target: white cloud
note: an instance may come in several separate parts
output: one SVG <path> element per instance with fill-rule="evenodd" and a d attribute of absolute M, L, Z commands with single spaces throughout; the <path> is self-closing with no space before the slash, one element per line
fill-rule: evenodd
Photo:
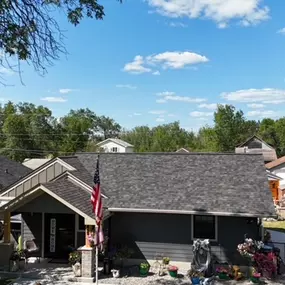
<path fill-rule="evenodd" d="M 194 19 L 196 18 L 209 19 L 217 23 L 221 27 L 225 26 L 231 21 L 236 21 L 244 26 L 255 25 L 269 18 L 269 8 L 262 4 L 263 0 L 201 0 L 197 1 L 193 0 L 147 0 L 148 4 L 158 13 L 164 16 L 175 18 L 179 18 L 186 17 Z"/>
<path fill-rule="evenodd" d="M 164 122 L 166 120 L 164 118 L 158 117 L 160 118 L 156 118 L 156 122 Z"/>
<path fill-rule="evenodd" d="M 76 89 L 62 88 L 64 89 L 59 89 L 59 93 L 62 94 L 66 94 L 76 91 Z"/>
<path fill-rule="evenodd" d="M 153 75 L 157 75 L 156 76 L 160 75 L 160 73 L 157 69 L 157 71 L 155 71 L 151 74 Z"/>
<path fill-rule="evenodd" d="M 143 114 L 139 113 L 133 113 L 134 116 L 141 116 Z"/>
<path fill-rule="evenodd" d="M 40 99 L 43 101 L 55 103 L 62 103 L 67 101 L 67 99 L 60 97 L 44 97 Z"/>
<path fill-rule="evenodd" d="M 168 102 L 164 99 L 158 99 L 157 98 L 156 103 L 163 104 L 161 103 L 165 103 Z"/>
<path fill-rule="evenodd" d="M 134 89 L 132 90 L 137 89 L 137 87 L 129 84 L 117 84 L 116 86 L 117 88 L 121 88 Z"/>
<path fill-rule="evenodd" d="M 213 103 L 209 104 L 202 104 L 198 105 L 199 108 L 203 108 L 211 110 L 216 110 L 217 108 L 217 104 L 216 103 Z"/>
<path fill-rule="evenodd" d="M 285 27 L 283 28 L 278 30 L 277 33 L 279 33 L 283 35 L 285 35 Z"/>
<path fill-rule="evenodd" d="M 254 89 L 240 90 L 232 92 L 225 92 L 221 94 L 221 97 L 229 101 L 239 102 L 244 103 L 259 102 L 265 104 L 277 104 L 284 103 L 285 101 L 285 90 L 268 88 L 263 88 L 265 89 Z"/>
<path fill-rule="evenodd" d="M 184 51 L 186 52 L 175 51 L 173 52 L 165 52 L 158 54 L 151 55 L 144 57 L 140 55 L 135 56 L 134 60 L 131 62 L 124 65 L 123 71 L 135 74 L 139 74 L 152 72 L 153 75 L 160 75 L 160 71 L 152 69 L 155 67 L 161 67 L 164 69 L 180 69 L 201 63 L 205 63 L 210 60 L 205 56 L 192 52 Z"/>
<path fill-rule="evenodd" d="M 169 96 L 175 95 L 175 92 L 167 91 L 162 91 L 164 92 L 159 92 L 155 94 L 158 96 L 166 96 L 171 95 Z"/>
<path fill-rule="evenodd" d="M 164 110 L 153 110 L 149 111 L 149 114 L 158 115 L 162 115 L 166 113 L 166 111 Z"/>
<path fill-rule="evenodd" d="M 142 56 L 138 55 L 137 54 L 132 62 L 125 64 L 124 68 L 122 69 L 126 72 L 132 73 L 135 74 L 139 74 L 149 72 L 153 71 L 151 69 L 143 66 L 144 64 L 144 58 Z"/>
<path fill-rule="evenodd" d="M 164 97 L 164 100 L 169 101 L 174 101 L 190 103 L 198 103 L 206 101 L 208 99 L 200 98 L 193 98 L 184 96 L 168 95 Z"/>
<path fill-rule="evenodd" d="M 14 71 L 8 68 L 2 67 L 0 67 L 0 75 L 3 74 L 9 76 L 13 75 L 14 73 Z"/>
<path fill-rule="evenodd" d="M 247 104 L 248 109 L 249 108 L 256 109 L 264 108 L 266 106 L 264 104 L 254 103 L 250 104 Z"/>
<path fill-rule="evenodd" d="M 271 110 L 257 110 L 253 111 L 249 111 L 247 114 L 248 117 L 268 117 L 277 116 L 276 112 Z"/>
<path fill-rule="evenodd" d="M 202 118 L 208 117 L 213 115 L 213 112 L 204 112 L 194 111 L 190 113 L 190 115 L 191 117 Z"/>
<path fill-rule="evenodd" d="M 168 117 L 175 117 L 175 114 L 170 113 L 169 112 Z"/>
<path fill-rule="evenodd" d="M 168 68 L 173 69 L 180 69 L 190 65 L 194 65 L 196 64 L 208 62 L 209 60 L 207 57 L 200 55 L 196 53 L 186 51 L 186 52 L 175 51 L 173 52 L 166 52 L 154 55 L 149 56 L 147 57 L 147 61 L 151 64 L 162 64 L 162 67 L 166 69 Z"/>
<path fill-rule="evenodd" d="M 180 27 L 184 28 L 189 27 L 187 25 L 181 22 L 170 22 L 169 25 L 171 27 Z"/>

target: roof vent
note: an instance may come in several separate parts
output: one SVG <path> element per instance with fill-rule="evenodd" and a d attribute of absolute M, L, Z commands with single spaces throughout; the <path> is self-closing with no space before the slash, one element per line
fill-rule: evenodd
<path fill-rule="evenodd" d="M 8 169 L 5 169 L 5 173 L 9 174 L 8 173 Z"/>

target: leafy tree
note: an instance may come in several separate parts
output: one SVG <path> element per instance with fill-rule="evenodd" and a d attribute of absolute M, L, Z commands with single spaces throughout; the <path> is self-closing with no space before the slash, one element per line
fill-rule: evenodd
<path fill-rule="evenodd" d="M 208 126 L 205 126 L 200 129 L 197 135 L 195 150 L 207 152 L 210 151 L 210 152 L 214 152 L 218 151 L 218 145 L 217 138 L 216 134 L 215 129 Z"/>
<path fill-rule="evenodd" d="M 219 105 L 216 112 L 214 114 L 215 130 L 217 141 L 218 151 L 234 151 L 236 145 L 244 140 L 248 135 L 245 131 L 246 121 L 243 113 L 241 110 L 237 111 L 234 106 L 230 105 Z"/>
<path fill-rule="evenodd" d="M 84 17 L 102 20 L 105 15 L 103 6 L 99 4 L 99 0 L 0 0 L 0 47 L 4 54 L 4 59 L 0 61 L 1 66 L 18 71 L 20 65 L 20 61 L 28 61 L 33 65 L 36 71 L 42 74 L 46 73 L 46 68 L 59 58 L 60 54 L 66 52 L 63 42 L 63 34 L 58 23 L 53 16 L 53 11 L 61 11 L 66 15 L 69 22 L 75 26 L 79 24 Z M 15 57 L 18 62 L 16 66 L 11 63 Z"/>
<path fill-rule="evenodd" d="M 275 122 L 275 126 L 276 134 L 278 138 L 278 142 L 279 144 L 277 148 L 277 155 L 280 157 L 285 155 L 285 117 L 279 119 Z"/>
<path fill-rule="evenodd" d="M 96 127 L 97 131 L 103 139 L 112 138 L 114 138 L 118 136 L 121 130 L 121 126 L 116 122 L 112 118 L 104 116 L 102 116 L 96 118 Z"/>

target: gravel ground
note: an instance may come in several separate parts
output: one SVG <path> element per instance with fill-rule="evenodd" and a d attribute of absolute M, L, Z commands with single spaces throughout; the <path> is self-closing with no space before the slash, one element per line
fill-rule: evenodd
<path fill-rule="evenodd" d="M 156 275 L 146 277 L 142 278 L 138 277 L 116 278 L 112 278 L 100 279 L 99 284 L 111 284 L 118 285 L 116 284 L 125 285 L 179 285 L 190 285 L 191 281 L 187 278 L 182 276 L 183 277 L 177 278 L 172 278 L 171 276 L 167 275 L 160 277 Z M 232 280 L 228 281 L 222 281 L 218 279 L 216 279 L 214 283 L 216 285 L 232 285 L 236 284 L 243 285 L 253 285 L 253 283 L 247 280 L 243 281 L 236 281 Z M 284 277 L 278 281 L 269 281 L 267 280 L 261 283 L 271 285 L 281 285 L 285 284 L 285 277 Z"/>

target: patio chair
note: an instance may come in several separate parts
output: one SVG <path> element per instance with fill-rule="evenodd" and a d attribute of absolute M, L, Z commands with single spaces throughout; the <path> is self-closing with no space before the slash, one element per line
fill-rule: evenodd
<path fill-rule="evenodd" d="M 36 255 L 38 254 L 36 253 L 39 253 L 39 248 L 36 244 L 34 240 L 28 240 L 24 242 L 24 248 L 26 260 L 27 263 L 28 258 L 31 257 L 36 257 L 38 262 L 40 263 L 40 257 Z"/>

